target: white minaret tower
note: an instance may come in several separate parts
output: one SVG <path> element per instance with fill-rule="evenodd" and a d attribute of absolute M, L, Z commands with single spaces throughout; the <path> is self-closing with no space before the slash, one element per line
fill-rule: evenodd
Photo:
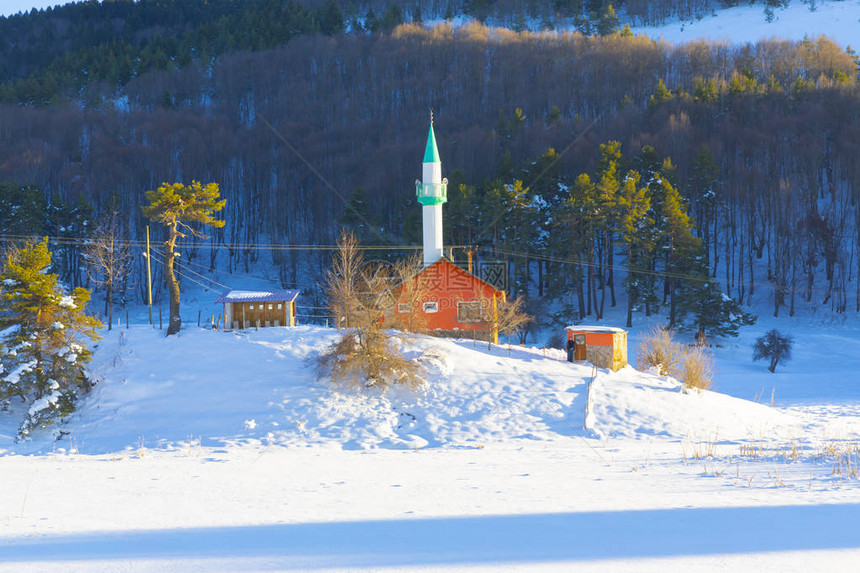
<path fill-rule="evenodd" d="M 441 164 L 433 128 L 433 118 L 431 110 L 430 125 L 423 162 L 423 182 L 416 179 L 416 191 L 419 203 L 423 205 L 423 262 L 425 267 L 431 265 L 442 258 L 443 251 L 442 204 L 447 202 L 447 179 L 443 179 L 441 173 Z"/>

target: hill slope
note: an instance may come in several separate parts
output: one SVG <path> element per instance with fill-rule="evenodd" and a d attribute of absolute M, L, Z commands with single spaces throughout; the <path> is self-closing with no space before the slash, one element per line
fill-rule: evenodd
<path fill-rule="evenodd" d="M 510 349 L 475 342 L 417 337 L 403 349 L 423 364 L 426 383 L 418 389 L 394 388 L 388 391 L 339 389 L 315 378 L 312 358 L 335 339 L 337 331 L 319 327 L 303 327 L 231 333 L 189 328 L 176 337 L 165 338 L 161 332 L 144 327 L 114 330 L 99 344 L 92 368 L 100 382 L 72 419 L 61 428 L 61 441 L 55 445 L 49 431 L 31 443 L 13 445 L 15 412 L 4 415 L 0 452 L 48 451 L 67 445 L 82 453 L 100 454 L 138 448 L 181 448 L 191 443 L 214 446 L 251 442 L 297 447 L 321 444 L 347 449 L 450 447 L 475 447 L 491 443 L 524 440 L 553 441 L 588 435 L 684 437 L 689 434 L 706 436 L 719 428 L 721 438 L 740 439 L 758 436 L 767 428 L 797 426 L 799 420 L 762 405 L 714 393 L 684 394 L 676 381 L 627 368 L 617 373 L 565 362 L 559 350 Z M 595 376 L 590 403 L 589 430 L 584 429 L 586 395 L 591 376 Z"/>

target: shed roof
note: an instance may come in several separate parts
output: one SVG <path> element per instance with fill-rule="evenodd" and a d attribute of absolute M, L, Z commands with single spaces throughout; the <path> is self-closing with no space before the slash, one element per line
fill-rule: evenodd
<path fill-rule="evenodd" d="M 230 290 L 217 298 L 215 303 L 238 302 L 290 302 L 296 299 L 299 294 L 298 290 L 251 291 L 239 290 Z"/>
<path fill-rule="evenodd" d="M 576 325 L 567 326 L 565 330 L 580 332 L 589 332 L 612 333 L 621 333 L 626 332 L 624 329 L 616 327 L 604 326 Z"/>

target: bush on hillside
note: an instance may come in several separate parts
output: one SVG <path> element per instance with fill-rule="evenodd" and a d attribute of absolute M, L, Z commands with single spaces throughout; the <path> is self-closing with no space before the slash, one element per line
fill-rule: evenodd
<path fill-rule="evenodd" d="M 385 266 L 366 265 L 357 240 L 353 234 L 344 234 L 339 241 L 332 265 L 327 274 L 328 307 L 337 327 L 342 330 L 342 338 L 317 358 L 317 369 L 320 376 L 328 376 L 335 382 L 352 384 L 360 387 L 385 386 L 396 384 L 417 385 L 422 379 L 418 376 L 419 365 L 402 357 L 395 345 L 397 337 L 387 327 L 385 321 L 386 312 L 396 301 L 392 293 L 393 279 Z"/>
<path fill-rule="evenodd" d="M 705 348 L 700 346 L 693 346 L 688 349 L 683 356 L 682 369 L 682 381 L 685 389 L 708 390 L 711 386 L 715 368 L 714 363 L 713 354 Z"/>
<path fill-rule="evenodd" d="M 681 373 L 679 367 L 683 358 L 683 347 L 674 340 L 674 334 L 671 330 L 655 327 L 644 334 L 640 341 L 637 357 L 637 363 L 640 369 L 647 369 L 653 367 L 658 367 L 661 375 L 667 375 L 679 377 Z"/>

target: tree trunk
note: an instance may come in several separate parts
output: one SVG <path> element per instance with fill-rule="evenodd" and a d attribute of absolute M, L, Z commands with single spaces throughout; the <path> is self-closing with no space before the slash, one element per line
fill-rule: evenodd
<path fill-rule="evenodd" d="M 626 328 L 632 328 L 633 301 L 632 298 L 628 295 L 627 314 Z"/>
<path fill-rule="evenodd" d="M 165 277 L 168 283 L 169 297 L 169 324 L 167 332 L 168 336 L 179 332 L 181 325 L 180 310 L 180 291 L 179 284 L 174 272 L 174 265 L 176 254 L 174 250 L 178 235 L 178 231 L 176 223 L 168 226 L 169 230 L 169 237 L 165 244 L 166 248 L 165 261 Z"/>
<path fill-rule="evenodd" d="M 112 324 L 113 312 L 112 314 L 113 298 L 113 285 L 110 281 L 107 285 L 107 297 L 106 295 L 108 310 L 108 330 L 110 331 L 112 328 Z"/>
<path fill-rule="evenodd" d="M 611 308 L 615 308 L 617 305 L 617 300 L 615 291 L 614 268 L 614 243 L 612 234 L 610 231 L 608 239 L 608 251 L 607 255 L 608 259 L 608 284 L 610 291 L 610 304 Z"/>

